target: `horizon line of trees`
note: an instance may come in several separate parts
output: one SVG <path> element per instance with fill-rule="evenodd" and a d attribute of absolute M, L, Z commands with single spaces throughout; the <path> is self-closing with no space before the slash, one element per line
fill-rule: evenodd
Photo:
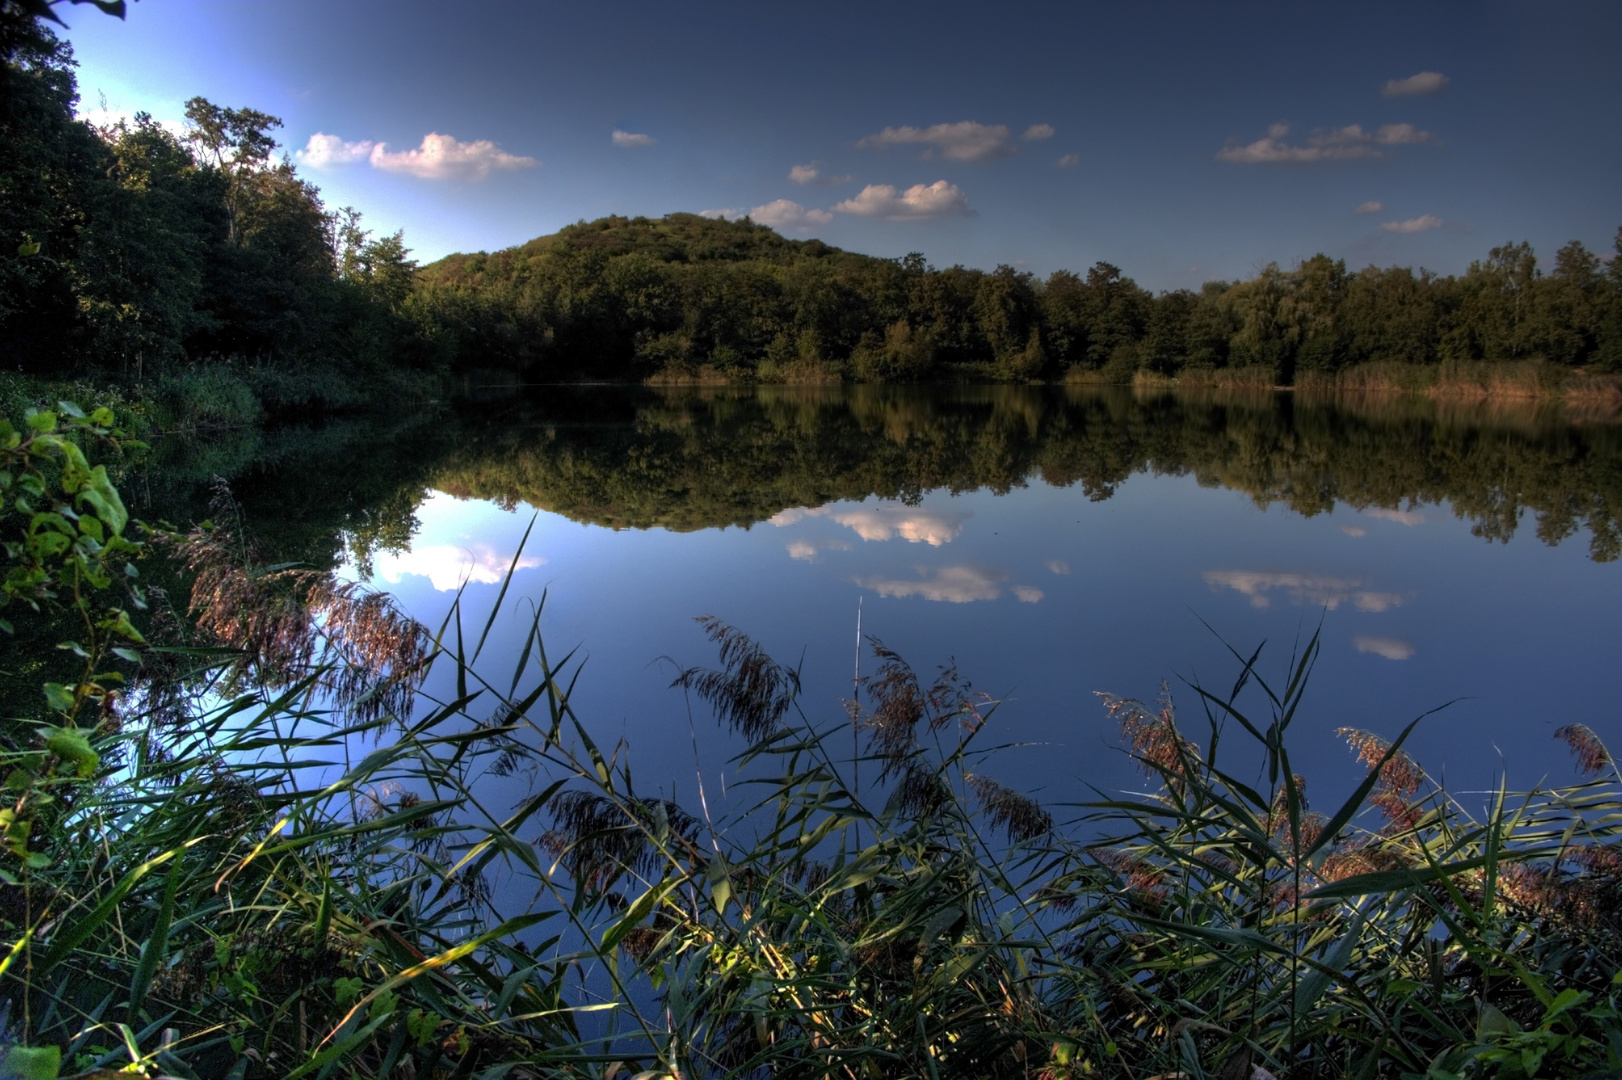
<path fill-rule="evenodd" d="M 144 115 L 101 129 L 74 117 L 78 96 L 71 49 L 36 17 L 7 25 L 0 128 L 0 370 L 141 380 L 201 362 L 234 359 L 321 374 L 379 394 L 393 377 L 501 368 L 538 381 L 716 375 L 738 381 L 849 380 L 900 383 L 966 373 L 1013 380 L 1062 378 L 1079 372 L 1110 381 L 1244 368 L 1264 371 L 1278 384 L 1375 360 L 1425 365 L 1447 361 L 1544 360 L 1559 366 L 1622 372 L 1622 228 L 1608 261 L 1574 241 L 1559 250 L 1547 274 L 1526 242 L 1496 247 L 1459 277 L 1402 267 L 1353 269 L 1321 253 L 1288 270 L 1272 263 L 1250 279 L 1153 294 L 1104 261 L 1080 275 L 1063 269 L 1043 279 L 1012 269 L 934 268 L 919 252 L 890 260 L 783 237 L 764 225 L 676 213 L 660 219 L 607 217 L 497 252 L 453 255 L 420 269 L 399 234 L 374 238 L 353 209 L 329 210 L 275 142 L 276 116 L 192 98 L 183 135 Z"/>
<path fill-rule="evenodd" d="M 759 224 L 674 213 L 661 219 L 611 217 L 569 226 L 553 235 L 497 252 L 450 256 L 421 269 L 408 304 L 458 355 L 544 377 L 625 377 L 710 372 L 738 379 L 772 381 L 818 372 L 864 381 L 915 381 L 974 365 L 1002 379 L 1058 378 L 1078 371 L 1126 382 L 1141 370 L 1163 375 L 1244 367 L 1265 369 L 1284 385 L 1303 372 L 1330 374 L 1370 360 L 1426 365 L 1449 361 L 1541 359 L 1560 366 L 1622 372 L 1622 228 L 1608 262 L 1575 240 L 1560 250 L 1546 275 L 1528 243 L 1502 245 L 1457 277 L 1403 267 L 1354 269 L 1321 253 L 1288 270 L 1271 263 L 1252 279 L 1152 294 L 1107 262 L 1097 263 L 1082 276 L 1064 269 L 1042 279 L 1005 265 L 988 272 L 959 266 L 936 269 L 918 252 L 893 261 L 844 251 L 815 240 L 792 241 Z"/>

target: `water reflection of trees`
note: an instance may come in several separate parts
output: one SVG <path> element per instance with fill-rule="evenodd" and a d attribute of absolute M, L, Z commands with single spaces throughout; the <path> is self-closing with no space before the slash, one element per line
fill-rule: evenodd
<path fill-rule="evenodd" d="M 1441 405 L 1421 400 L 1316 401 L 1288 394 L 1215 397 L 1042 387 L 988 386 L 953 389 L 860 386 L 843 388 L 677 389 L 628 396 L 620 391 L 558 390 L 470 420 L 426 472 L 429 485 L 458 495 L 526 503 L 600 526 L 685 530 L 759 522 L 786 508 L 873 496 L 914 502 L 924 491 L 1008 490 L 1037 478 L 1056 486 L 1079 485 L 1091 500 L 1105 499 L 1137 472 L 1195 476 L 1201 484 L 1246 492 L 1261 506 L 1280 503 L 1309 516 L 1343 503 L 1358 509 L 1447 501 L 1485 538 L 1508 541 L 1526 510 L 1536 514 L 1538 537 L 1554 544 L 1587 527 L 1592 558 L 1608 562 L 1619 555 L 1617 519 L 1622 509 L 1622 426 L 1601 422 L 1578 423 L 1551 409 Z"/>

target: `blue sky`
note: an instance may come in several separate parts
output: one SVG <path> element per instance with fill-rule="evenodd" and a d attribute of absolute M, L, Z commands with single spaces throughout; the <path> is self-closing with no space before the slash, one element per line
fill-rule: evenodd
<path fill-rule="evenodd" d="M 609 213 L 752 212 L 789 234 L 887 257 L 921 250 L 935 265 L 1014 265 L 1043 274 L 1109 260 L 1152 289 L 1187 287 L 1326 252 L 1354 266 L 1408 264 L 1456 274 L 1499 242 L 1530 239 L 1546 263 L 1571 238 L 1607 254 L 1622 216 L 1621 4 L 1016 4 L 547 4 L 140 1 L 123 24 L 82 7 L 64 10 L 79 63 L 83 107 L 177 119 L 192 94 L 281 116 L 280 139 L 331 206 L 354 205 L 378 231 L 401 229 L 419 258 L 507 246 Z"/>

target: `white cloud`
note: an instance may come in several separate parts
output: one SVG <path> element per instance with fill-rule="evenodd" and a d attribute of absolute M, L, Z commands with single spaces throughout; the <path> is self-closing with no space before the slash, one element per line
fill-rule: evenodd
<path fill-rule="evenodd" d="M 922 129 L 910 126 L 888 127 L 876 134 L 865 137 L 857 143 L 858 147 L 887 147 L 901 145 L 923 145 L 927 148 L 922 157 L 968 162 L 980 162 L 1011 155 L 1016 152 L 1008 127 L 1001 125 L 984 125 L 969 120 L 952 124 L 938 124 Z"/>
<path fill-rule="evenodd" d="M 1061 169 L 1068 169 L 1076 167 L 1080 161 L 1079 154 L 1067 154 L 1059 158 L 1054 165 Z"/>
<path fill-rule="evenodd" d="M 1379 226 L 1380 230 L 1393 233 L 1404 234 L 1416 233 L 1441 228 L 1444 224 L 1443 220 L 1433 215 L 1424 215 L 1420 217 L 1398 222 L 1389 222 L 1383 223 Z"/>
<path fill-rule="evenodd" d="M 1302 145 L 1285 142 L 1290 129 L 1286 123 L 1276 123 L 1269 127 L 1267 136 L 1249 144 L 1231 143 L 1218 152 L 1216 160 L 1244 164 L 1273 163 L 1306 163 L 1379 158 L 1384 156 L 1379 146 L 1419 144 L 1431 141 L 1435 136 L 1408 123 L 1383 125 L 1373 132 L 1366 131 L 1361 125 L 1353 124 L 1338 128 L 1315 130 Z"/>
<path fill-rule="evenodd" d="M 1429 71 L 1423 71 L 1403 79 L 1394 79 L 1386 82 L 1381 89 L 1382 96 L 1390 98 L 1436 94 L 1449 85 L 1450 79 L 1441 73 Z"/>
<path fill-rule="evenodd" d="M 786 509 L 768 519 L 768 523 L 782 528 L 809 518 L 826 517 L 855 531 L 865 541 L 885 541 L 897 538 L 938 547 L 950 542 L 961 534 L 964 522 L 972 513 L 961 513 L 881 503 L 837 512 L 833 506 Z"/>
<path fill-rule="evenodd" d="M 1248 597 L 1252 606 L 1261 609 L 1269 608 L 1271 602 L 1270 591 L 1281 590 L 1297 604 L 1306 603 L 1334 610 L 1349 600 L 1358 611 L 1381 612 L 1404 603 L 1406 597 L 1400 594 L 1371 592 L 1357 588 L 1363 583 L 1356 579 L 1343 579 L 1326 576 L 1288 573 L 1245 571 L 1208 571 L 1203 574 L 1204 579 L 1213 590 L 1224 587 L 1232 589 Z"/>
<path fill-rule="evenodd" d="M 1385 209 L 1384 204 L 1378 201 L 1372 200 L 1360 204 L 1352 210 L 1354 214 L 1362 215 L 1379 213 Z"/>
<path fill-rule="evenodd" d="M 1367 535 L 1367 530 L 1359 526 L 1351 525 L 1341 525 L 1340 529 L 1347 535 L 1354 538 L 1359 538 Z"/>
<path fill-rule="evenodd" d="M 837 550 L 849 550 L 851 545 L 841 540 L 798 540 L 787 544 L 788 555 L 795 560 L 810 562 L 819 562 L 822 551 Z"/>
<path fill-rule="evenodd" d="M 1416 651 L 1412 644 L 1401 639 L 1372 637 L 1360 635 L 1354 638 L 1354 645 L 1359 652 L 1372 653 L 1390 660 L 1400 661 L 1410 658 Z"/>
<path fill-rule="evenodd" d="M 370 150 L 369 161 L 374 168 L 407 173 L 429 179 L 484 179 L 492 170 L 535 167 L 540 163 L 531 157 L 510 154 L 489 140 L 462 142 L 449 135 L 431 133 L 423 138 L 420 148 L 390 153 L 384 143 L 378 143 Z"/>
<path fill-rule="evenodd" d="M 1071 569 L 1067 563 L 1061 560 L 1054 559 L 1048 561 L 1045 565 L 1051 572 L 1057 575 L 1067 575 L 1071 573 Z"/>
<path fill-rule="evenodd" d="M 1423 513 L 1412 510 L 1395 510 L 1376 507 L 1370 507 L 1359 511 L 1362 515 L 1376 519 L 1390 521 L 1411 527 L 1422 524 L 1427 520 Z"/>
<path fill-rule="evenodd" d="M 827 210 L 809 209 L 796 202 L 786 199 L 780 199 L 749 210 L 749 216 L 753 221 L 779 229 L 793 229 L 804 230 L 817 226 L 826 225 L 833 221 L 833 214 Z"/>
<path fill-rule="evenodd" d="M 488 584 L 500 582 L 513 564 L 512 555 L 499 552 L 487 543 L 475 542 L 465 546 L 445 544 L 426 546 L 399 553 L 384 552 L 375 557 L 374 566 L 378 576 L 391 583 L 398 583 L 403 575 L 427 577 L 436 591 L 455 591 L 465 582 Z M 526 555 L 518 559 L 516 569 L 521 570 L 540 566 L 546 561 L 543 557 Z"/>
<path fill-rule="evenodd" d="M 368 161 L 377 145 L 371 139 L 348 143 L 338 136 L 322 133 L 312 134 L 305 147 L 294 154 L 301 164 L 317 169 L 353 164 Z"/>
<path fill-rule="evenodd" d="M 640 133 L 633 133 L 617 129 L 612 132 L 611 139 L 615 147 L 629 148 L 645 147 L 654 145 L 657 140 L 648 134 Z"/>
<path fill-rule="evenodd" d="M 748 212 L 741 208 L 718 208 L 699 211 L 699 216 L 714 219 L 729 220 L 744 216 Z"/>
<path fill-rule="evenodd" d="M 958 603 L 998 599 L 1002 594 L 1001 582 L 1006 581 L 1008 575 L 996 570 L 968 565 L 941 568 L 932 576 L 919 580 L 888 579 L 876 576 L 855 579 L 855 584 L 886 597 L 906 598 L 915 596 L 935 601 Z"/>
<path fill-rule="evenodd" d="M 793 182 L 801 185 L 834 186 L 850 182 L 854 178 L 850 175 L 828 175 L 823 172 L 820 163 L 813 162 L 808 164 L 795 165 L 789 170 L 788 178 Z"/>
<path fill-rule="evenodd" d="M 917 220 L 949 216 L 965 216 L 971 214 L 966 193 L 943 179 L 931 184 L 916 184 L 902 192 L 892 185 L 867 185 L 857 196 L 834 205 L 834 211 L 893 220 Z"/>
<path fill-rule="evenodd" d="M 1049 124 L 1041 123 L 1032 125 L 1021 136 L 1022 140 L 1031 141 L 1043 140 L 1053 137 L 1056 133 L 1056 129 Z"/>
<path fill-rule="evenodd" d="M 1026 603 L 1038 603 L 1044 598 L 1045 594 L 1042 590 L 1029 586 L 1020 585 L 1013 588 L 1013 592 L 1019 601 Z"/>
<path fill-rule="evenodd" d="M 964 520 L 970 515 L 902 506 L 875 506 L 832 515 L 832 520 L 853 530 L 865 541 L 886 541 L 897 537 L 913 543 L 925 543 L 938 548 L 961 535 Z"/>

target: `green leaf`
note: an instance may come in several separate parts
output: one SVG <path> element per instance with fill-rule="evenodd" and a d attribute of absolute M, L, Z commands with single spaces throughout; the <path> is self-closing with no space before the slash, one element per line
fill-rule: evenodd
<path fill-rule="evenodd" d="M 357 977 L 341 977 L 334 980 L 334 990 L 336 1002 L 339 1008 L 347 1008 L 359 999 L 364 988 L 363 980 Z"/>
<path fill-rule="evenodd" d="M 53 729 L 46 739 L 47 748 L 65 761 L 74 764 L 78 776 L 85 777 L 93 775 L 100 763 L 99 755 L 92 749 L 84 731 L 74 726 Z"/>
<path fill-rule="evenodd" d="M 81 419 L 85 418 L 85 414 L 81 408 L 75 403 L 68 401 L 58 401 L 58 408 L 61 413 L 69 417 Z"/>
<path fill-rule="evenodd" d="M 128 520 L 128 513 L 117 490 L 108 477 L 105 466 L 99 465 L 90 470 L 78 495 L 78 501 L 89 503 L 97 515 L 115 536 L 120 536 Z"/>
<path fill-rule="evenodd" d="M 732 889 L 726 862 L 720 853 L 716 852 L 709 862 L 707 872 L 712 898 L 718 912 L 724 912 L 725 907 L 732 894 Z"/>
<path fill-rule="evenodd" d="M 1509 1034 L 1519 1030 L 1519 1025 L 1504 1013 L 1492 1005 L 1484 1002 L 1481 1007 L 1477 1028 L 1477 1039 L 1497 1034 Z"/>
<path fill-rule="evenodd" d="M 144 944 L 132 979 L 128 1009 L 129 1023 L 135 1023 L 148 990 L 160 964 L 167 955 L 170 930 L 183 862 L 182 858 L 176 858 L 167 877 L 159 908 L 147 940 Z"/>
<path fill-rule="evenodd" d="M 1421 868 L 1404 868 L 1355 875 L 1320 886 L 1305 893 L 1303 898 L 1311 900 L 1332 899 L 1346 899 L 1386 893 L 1417 886 L 1479 868 L 1487 862 L 1485 855 Z"/>
<path fill-rule="evenodd" d="M 56 414 L 47 410 L 41 410 L 30 414 L 26 418 L 27 425 L 40 433 L 49 433 L 57 427 L 57 418 Z"/>
<path fill-rule="evenodd" d="M 0 1075 L 17 1080 L 55 1080 L 60 1075 L 61 1061 L 61 1050 L 56 1046 L 34 1048 L 18 1046 L 10 1049 L 6 1054 Z"/>
<path fill-rule="evenodd" d="M 1353 917 L 1351 925 L 1347 931 L 1335 944 L 1323 961 L 1321 967 L 1315 967 L 1305 975 L 1297 986 L 1295 996 L 1295 1013 L 1305 1013 L 1309 1011 L 1328 987 L 1332 973 L 1337 973 L 1346 968 L 1364 929 L 1364 917 L 1359 910 Z"/>
<path fill-rule="evenodd" d="M 75 700 L 74 695 L 68 688 L 59 683 L 48 682 L 43 685 L 43 690 L 48 702 L 53 709 L 60 712 L 67 712 L 72 708 Z"/>

